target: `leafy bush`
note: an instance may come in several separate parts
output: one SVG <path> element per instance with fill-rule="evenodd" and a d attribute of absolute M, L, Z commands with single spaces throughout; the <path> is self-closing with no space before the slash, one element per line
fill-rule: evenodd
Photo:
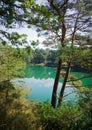
<path fill-rule="evenodd" d="M 74 106 L 67 104 L 63 104 L 58 108 L 54 109 L 49 103 L 45 103 L 41 105 L 39 109 L 41 110 L 39 111 L 40 117 L 40 122 L 42 126 L 42 129 L 45 130 L 91 130 L 92 128 L 92 89 L 88 89 L 82 88 L 79 91 L 78 89 L 78 93 L 80 97 L 78 103 L 79 104 L 72 105 Z"/>
<path fill-rule="evenodd" d="M 43 104 L 40 110 L 40 113 L 41 123 L 43 127 L 44 130 L 70 130 L 68 129 L 72 128 L 73 121 L 75 123 L 77 119 L 76 120 L 76 116 L 80 113 L 81 113 L 81 109 L 80 112 L 78 106 L 74 106 L 74 107 L 67 105 L 69 106 L 65 105 L 62 105 L 61 107 L 54 109 L 49 103 L 45 103 L 44 106 Z"/>

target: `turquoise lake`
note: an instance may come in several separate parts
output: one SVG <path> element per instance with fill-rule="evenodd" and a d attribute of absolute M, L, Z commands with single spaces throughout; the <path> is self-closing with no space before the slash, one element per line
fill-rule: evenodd
<path fill-rule="evenodd" d="M 43 102 L 45 101 L 49 101 L 51 100 L 51 96 L 54 82 L 55 74 L 56 71 L 55 68 L 50 67 L 34 66 L 27 66 L 24 71 L 25 73 L 25 78 L 21 79 L 19 79 L 20 82 L 20 80 L 24 82 L 25 84 L 26 85 L 32 89 L 32 91 L 28 96 L 28 98 L 35 101 L 39 101 Z M 82 79 L 83 85 L 84 86 L 86 87 L 87 86 L 91 87 L 92 83 L 92 78 L 84 78 L 86 79 Z M 77 72 L 72 72 L 73 74 L 79 78 L 85 76 L 89 75 L 87 73 Z M 66 87 L 65 94 L 65 95 L 71 92 L 71 91 L 75 91 L 75 88 L 73 87 Z M 70 95 L 66 98 L 64 99 L 72 100 L 72 99 L 76 100 L 76 96 L 77 96 L 74 92 L 71 97 L 71 95 Z M 59 93 L 60 88 L 61 90 L 62 82 L 62 78 L 59 83 L 58 92 L 57 97 Z"/>

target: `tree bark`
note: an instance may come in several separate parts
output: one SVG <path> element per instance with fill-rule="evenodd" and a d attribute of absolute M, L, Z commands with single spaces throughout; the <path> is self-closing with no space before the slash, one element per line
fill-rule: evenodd
<path fill-rule="evenodd" d="M 58 84 L 59 82 L 60 74 L 62 63 L 62 59 L 59 59 L 57 70 L 55 79 L 53 89 L 51 103 L 54 108 L 56 107 L 57 97 L 56 98 L 57 94 Z M 62 38 L 60 38 L 62 47 L 64 47 L 64 41 L 66 33 L 66 29 L 65 22 L 64 18 L 63 19 L 62 21 L 62 17 L 61 13 L 60 9 L 57 7 L 56 7 L 53 1 L 54 0 L 48 0 L 48 2 L 49 2 L 51 7 L 57 12 L 58 16 L 60 16 L 61 17 L 61 21 L 60 21 L 62 24 L 62 30 L 61 28 L 62 32 Z M 69 0 L 68 0 L 64 1 L 64 2 L 61 6 L 61 7 L 63 10 L 63 17 L 65 16 L 66 10 L 67 8 L 68 7 L 64 5 L 68 5 L 67 4 Z"/>
<path fill-rule="evenodd" d="M 59 59 L 57 70 L 55 79 L 53 88 L 52 97 L 51 103 L 54 108 L 56 107 L 57 97 L 57 92 L 58 86 L 60 75 L 62 63 L 62 59 Z M 64 41 L 66 33 L 66 28 L 64 23 L 64 19 L 62 22 L 62 33 L 61 44 L 63 48 L 64 46 Z"/>
<path fill-rule="evenodd" d="M 58 107 L 61 105 L 63 96 L 64 95 L 64 91 L 66 86 L 66 84 L 68 77 L 71 66 L 71 61 L 68 62 L 68 67 L 67 68 L 65 77 L 63 83 L 60 93 L 58 104 Z"/>
<path fill-rule="evenodd" d="M 57 98 L 56 100 L 58 86 L 60 75 L 61 68 L 62 64 L 62 60 L 60 59 L 59 58 L 58 65 L 56 75 L 54 84 L 53 89 L 51 103 L 54 108 L 56 107 Z"/>

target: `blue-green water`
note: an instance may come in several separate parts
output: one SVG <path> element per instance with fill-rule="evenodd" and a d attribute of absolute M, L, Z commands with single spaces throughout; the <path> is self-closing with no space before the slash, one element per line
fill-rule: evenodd
<path fill-rule="evenodd" d="M 32 92 L 28 95 L 28 99 L 29 98 L 36 101 L 42 101 L 42 102 L 46 101 L 50 101 L 53 87 L 55 75 L 56 69 L 51 67 L 34 66 L 27 66 L 25 69 L 25 78 L 21 79 L 22 80 L 26 83 L 26 85 L 30 87 L 31 89 L 32 87 Z M 92 78 L 88 78 L 81 80 L 83 81 L 83 85 L 86 86 L 88 83 L 88 85 L 90 84 L 91 86 L 92 82 Z M 71 72 L 78 77 L 86 76 L 87 75 L 86 73 L 76 72 Z M 70 92 L 75 90 L 75 88 L 71 87 L 73 88 L 69 87 L 66 87 L 65 94 L 66 95 L 67 93 L 71 93 Z M 70 94 L 67 98 L 70 100 L 75 98 L 76 100 L 75 96 L 76 98 L 76 94 L 72 94 L 72 97 Z M 59 95 L 59 90 L 61 89 L 62 83 L 62 78 L 59 83 L 58 92 Z"/>

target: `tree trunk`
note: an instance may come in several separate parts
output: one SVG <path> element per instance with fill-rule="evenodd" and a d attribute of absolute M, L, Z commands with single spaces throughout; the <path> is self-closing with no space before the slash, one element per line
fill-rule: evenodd
<path fill-rule="evenodd" d="M 52 97 L 51 103 L 54 108 L 56 107 L 57 98 L 56 100 L 58 86 L 60 75 L 62 63 L 62 59 L 59 59 L 57 70 L 54 84 L 53 88 Z M 66 32 L 66 28 L 64 22 L 64 21 L 63 19 L 62 26 L 62 35 L 61 44 L 63 48 L 64 46 L 64 41 Z"/>
<path fill-rule="evenodd" d="M 63 83 L 60 93 L 58 104 L 58 108 L 61 104 L 62 102 L 62 100 L 64 93 L 65 88 L 68 77 L 71 66 L 71 62 L 68 62 L 68 67 L 67 68 L 65 77 Z"/>
<path fill-rule="evenodd" d="M 56 107 L 56 100 L 57 102 L 56 98 L 58 86 L 60 75 L 61 68 L 62 64 L 62 60 L 60 59 L 59 58 L 58 65 L 56 75 L 54 84 L 53 89 L 52 96 L 51 103 L 54 108 Z"/>

